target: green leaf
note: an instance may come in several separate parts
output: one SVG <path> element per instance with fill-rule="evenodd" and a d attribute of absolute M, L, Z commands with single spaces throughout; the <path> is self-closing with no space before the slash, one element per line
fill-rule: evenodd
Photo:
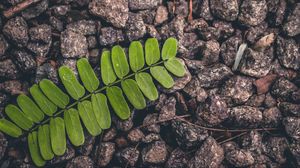
<path fill-rule="evenodd" d="M 148 99 L 152 101 L 157 99 L 158 97 L 158 92 L 153 82 L 151 75 L 147 74 L 149 73 L 142 72 L 135 75 L 135 79 L 139 87 L 143 93 Z"/>
<path fill-rule="evenodd" d="M 82 58 L 77 61 L 77 67 L 81 80 L 83 83 L 85 87 L 89 92 L 93 92 L 94 91 L 98 88 L 100 83 L 94 71 L 86 58 Z"/>
<path fill-rule="evenodd" d="M 121 85 L 123 90 L 129 101 L 134 107 L 134 108 L 138 109 L 142 109 L 146 107 L 146 103 L 145 99 L 136 82 L 132 79 L 128 79 L 126 80 L 121 82 Z"/>
<path fill-rule="evenodd" d="M 67 91 L 71 96 L 73 99 L 77 100 L 82 97 L 85 93 L 85 91 L 84 87 L 80 84 L 76 78 L 75 74 L 74 73 L 71 69 L 66 66 L 63 66 L 59 68 L 59 75 L 62 82 Z"/>
<path fill-rule="evenodd" d="M 21 134 L 22 136 L 22 130 L 17 126 L 13 123 L 3 118 L 1 119 L 0 120 L 0 131 L 1 131 L 8 135 L 16 138 L 20 136 Z"/>
<path fill-rule="evenodd" d="M 129 56 L 130 66 L 133 72 L 136 72 L 144 67 L 145 62 L 144 57 L 144 53 L 142 44 L 138 41 L 132 41 L 129 47 Z"/>
<path fill-rule="evenodd" d="M 17 106 L 13 105 L 12 106 L 11 104 L 6 106 L 5 111 L 6 115 L 17 125 L 21 128 L 25 130 L 29 130 L 33 125 L 33 122 L 25 116 L 25 115 Z"/>
<path fill-rule="evenodd" d="M 112 62 L 114 70 L 117 76 L 121 79 L 129 73 L 129 67 L 127 59 L 124 51 L 121 46 L 117 45 L 112 48 Z"/>
<path fill-rule="evenodd" d="M 57 106 L 48 99 L 42 92 L 37 84 L 34 84 L 30 89 L 30 93 L 35 101 L 38 105 L 40 108 L 46 115 L 51 116 L 57 111 Z"/>
<path fill-rule="evenodd" d="M 57 117 L 55 118 L 51 118 L 50 121 L 50 131 L 51 143 L 52 149 L 55 155 L 56 155 L 60 156 L 64 154 L 66 150 L 66 139 L 65 128 L 64 121 L 61 117 Z"/>
<path fill-rule="evenodd" d="M 27 96 L 23 94 L 22 94 L 17 97 L 17 102 L 19 106 L 27 117 L 32 121 L 36 123 L 38 123 L 43 120 L 44 116 L 43 112 L 42 112 L 36 104 Z"/>
<path fill-rule="evenodd" d="M 38 142 L 40 150 L 40 153 L 43 159 L 46 160 L 51 160 L 54 156 L 54 154 L 51 147 L 50 136 L 50 129 L 48 124 L 47 124 L 40 126 L 38 129 Z"/>
<path fill-rule="evenodd" d="M 43 79 L 39 84 L 41 89 L 46 96 L 55 104 L 59 107 L 61 108 L 65 108 L 69 103 L 69 98 L 67 94 L 66 94 L 60 89 L 51 81 L 47 79 Z"/>
<path fill-rule="evenodd" d="M 104 51 L 102 52 L 101 61 L 101 72 L 102 80 L 105 85 L 108 85 L 114 82 L 117 78 L 113 69 L 113 67 L 112 65 L 110 51 Z"/>
<path fill-rule="evenodd" d="M 151 75 L 164 87 L 168 89 L 169 88 L 170 88 L 174 85 L 174 81 L 173 79 L 168 72 L 163 66 L 153 66 L 155 67 L 151 67 L 150 70 Z"/>
<path fill-rule="evenodd" d="M 170 59 L 165 62 L 164 63 L 165 66 L 167 70 L 171 72 L 173 74 L 178 77 L 183 77 L 185 74 L 185 70 L 184 65 L 179 61 L 180 60 L 176 58 L 172 58 Z"/>
<path fill-rule="evenodd" d="M 64 113 L 64 117 L 66 128 L 67 133 L 69 138 L 71 142 L 74 146 L 79 146 L 83 144 L 84 142 L 84 135 L 82 126 L 80 120 L 79 116 L 78 111 L 73 108 L 70 109 L 65 111 Z"/>
<path fill-rule="evenodd" d="M 45 161 L 42 157 L 40 153 L 38 143 L 38 139 L 37 132 L 35 131 L 31 133 L 28 136 L 28 143 L 29 149 L 31 156 L 31 157 L 33 161 L 36 166 L 40 167 L 44 166 L 46 162 Z"/>
<path fill-rule="evenodd" d="M 171 37 L 172 38 L 168 38 L 165 42 L 162 49 L 162 59 L 165 60 L 172 58 L 174 58 L 176 56 L 177 52 L 177 41 L 176 39 Z"/>
<path fill-rule="evenodd" d="M 92 94 L 91 100 L 93 108 L 94 113 L 96 117 L 97 121 L 99 125 L 102 129 L 106 129 L 110 128 L 111 124 L 111 119 L 110 112 L 108 107 L 107 100 L 106 96 L 103 94 L 100 93 L 96 94 Z"/>
<path fill-rule="evenodd" d="M 92 103 L 90 101 L 84 100 L 86 101 L 83 101 L 78 104 L 78 108 L 79 114 L 84 124 L 88 131 L 91 135 L 96 136 L 100 134 L 102 130 L 101 129 L 101 128 L 97 122 L 96 117 L 93 111 Z"/>
<path fill-rule="evenodd" d="M 107 95 L 110 103 L 115 112 L 120 118 L 124 120 L 129 118 L 131 113 L 127 103 L 123 95 L 122 91 L 119 87 L 115 86 L 111 86 L 113 87 L 108 87 L 106 90 Z"/>
<path fill-rule="evenodd" d="M 149 66 L 159 61 L 160 57 L 160 51 L 158 41 L 156 38 L 151 38 L 147 39 L 147 40 L 145 44 L 145 56 L 147 65 L 149 65 Z"/>

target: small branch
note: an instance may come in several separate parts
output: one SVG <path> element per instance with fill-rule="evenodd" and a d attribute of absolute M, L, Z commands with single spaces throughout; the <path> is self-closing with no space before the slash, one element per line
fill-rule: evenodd
<path fill-rule="evenodd" d="M 188 20 L 190 23 L 193 19 L 193 18 L 192 14 L 193 8 L 192 0 L 189 0 L 189 13 Z"/>
<path fill-rule="evenodd" d="M 218 143 L 218 144 L 222 144 L 235 139 L 244 135 L 248 133 L 247 132 L 243 132 L 235 136 L 229 138 L 223 141 L 219 142 Z"/>
<path fill-rule="evenodd" d="M 40 0 L 24 0 L 24 1 L 14 6 L 3 12 L 3 14 L 6 18 L 10 18 L 16 14 L 22 11 L 31 5 L 35 4 L 36 3 L 42 1 Z"/>
<path fill-rule="evenodd" d="M 183 119 L 191 116 L 189 115 L 182 115 L 180 116 L 175 116 L 167 119 L 161 120 L 155 121 L 157 122 L 150 123 L 143 125 L 142 125 L 136 128 L 141 128 L 149 126 L 156 124 L 157 124 L 173 120 L 179 119 Z"/>

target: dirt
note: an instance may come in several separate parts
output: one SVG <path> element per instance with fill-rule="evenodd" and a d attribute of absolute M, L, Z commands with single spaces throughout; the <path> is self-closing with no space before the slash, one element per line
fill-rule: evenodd
<path fill-rule="evenodd" d="M 21 93 L 27 94 L 29 87 L 46 77 L 60 86 L 57 72 L 58 66 L 67 65 L 76 72 L 76 59 L 87 57 L 94 69 L 99 73 L 99 62 L 102 49 L 119 44 L 128 49 L 131 40 L 140 40 L 143 44 L 148 37 L 156 37 L 161 45 L 169 36 L 178 39 L 178 56 L 185 64 L 187 72 L 183 78 L 174 78 L 175 84 L 172 89 L 167 90 L 159 86 L 160 98 L 153 102 L 148 101 L 146 110 L 133 110 L 129 120 L 123 121 L 113 115 L 111 128 L 104 131 L 101 136 L 93 137 L 86 132 L 84 145 L 77 147 L 73 146 L 68 142 L 66 153 L 47 162 L 46 167 L 90 168 L 97 167 L 133 167 L 200 168 L 263 167 L 283 167 L 296 168 L 300 166 L 300 4 L 298 0 L 146 0 L 42 0 L 14 13 L 8 18 L 0 12 L 0 116 L 5 117 L 3 110 L 7 104 L 15 102 L 17 95 Z M 0 167 L 34 167 L 29 154 L 26 139 L 17 140 L 0 133 Z M 23 0 L 0 0 L 0 11 L 6 11 Z M 242 44 L 248 44 L 237 69 L 233 69 L 237 51 Z"/>

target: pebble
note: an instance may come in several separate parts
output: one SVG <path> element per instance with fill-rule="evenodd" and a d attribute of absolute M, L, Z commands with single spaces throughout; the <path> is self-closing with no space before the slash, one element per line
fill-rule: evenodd
<path fill-rule="evenodd" d="M 142 150 L 142 160 L 144 165 L 160 164 L 164 163 L 167 159 L 167 157 L 168 153 L 166 145 L 164 141 L 157 141 L 151 144 L 150 144 Z"/>
<path fill-rule="evenodd" d="M 143 132 L 138 128 L 132 130 L 128 133 L 127 138 L 128 140 L 133 143 L 137 143 L 141 141 L 144 137 L 145 136 Z"/>
<path fill-rule="evenodd" d="M 95 137 L 94 137 L 90 135 L 86 135 L 85 138 L 84 142 L 82 146 L 80 146 L 78 150 L 80 154 L 86 156 L 90 155 L 93 149 L 95 142 Z M 84 159 L 88 159 L 90 158 L 86 158 Z"/>
<path fill-rule="evenodd" d="M 92 168 L 94 167 L 94 163 L 93 163 L 92 159 L 87 156 L 79 156 L 75 158 L 74 158 L 70 161 L 67 163 L 66 168 Z"/>
<path fill-rule="evenodd" d="M 151 133 L 149 134 L 144 137 L 143 136 L 142 142 L 147 144 L 150 143 L 161 140 L 162 139 L 160 135 L 156 133 Z"/>
<path fill-rule="evenodd" d="M 111 141 L 116 137 L 117 133 L 117 131 L 115 127 L 112 127 L 110 128 L 104 132 L 103 137 L 103 139 L 102 139 L 104 142 Z"/>
<path fill-rule="evenodd" d="M 254 128 L 261 124 L 263 119 L 262 113 L 258 108 L 247 106 L 238 106 L 229 109 L 229 113 L 232 118 L 235 127 L 236 126 L 246 128 Z"/>
<path fill-rule="evenodd" d="M 277 127 L 281 124 L 282 116 L 281 112 L 277 107 L 274 107 L 267 109 L 263 111 L 263 121 L 264 125 L 268 126 L 269 127 Z"/>
<path fill-rule="evenodd" d="M 117 130 L 128 131 L 133 127 L 133 123 L 134 109 L 131 113 L 131 115 L 127 120 L 123 120 L 117 117 L 116 116 L 112 117 L 112 121 L 115 125 L 117 129 Z"/>
<path fill-rule="evenodd" d="M 84 57 L 88 55 L 88 46 L 87 41 L 85 36 L 80 33 L 76 33 L 72 31 L 67 30 L 61 33 L 61 52 L 63 57 L 66 58 L 73 58 Z"/>
<path fill-rule="evenodd" d="M 46 78 L 51 80 L 52 81 L 57 84 L 59 80 L 58 79 L 58 75 L 56 67 L 55 68 L 52 64 L 48 63 L 44 63 L 43 65 L 37 66 L 37 68 L 35 76 L 35 82 L 37 83 L 41 81 L 42 79 Z"/>
<path fill-rule="evenodd" d="M 299 35 L 297 34 L 300 34 L 300 3 L 297 3 L 292 12 L 288 15 L 287 20 L 284 25 L 283 28 L 284 32 L 289 36 L 293 36 L 292 37 Z"/>
<path fill-rule="evenodd" d="M 129 16 L 128 11 L 129 11 L 128 4 L 128 0 L 92 0 L 89 4 L 89 12 L 94 15 L 100 17 L 110 23 L 114 26 L 118 28 L 122 28 L 125 27 L 127 21 Z"/>
<path fill-rule="evenodd" d="M 220 51 L 220 55 L 222 59 L 225 62 L 223 63 L 229 67 L 232 67 L 235 61 L 236 54 L 240 45 L 242 44 L 242 37 L 240 35 L 236 35 L 232 37 L 231 37 L 221 44 Z"/>
<path fill-rule="evenodd" d="M 14 50 L 12 53 L 12 55 L 15 61 L 14 62 L 19 69 L 24 73 L 30 74 L 35 72 L 37 65 L 35 60 L 32 55 L 31 55 L 27 52 L 24 50 Z"/>
<path fill-rule="evenodd" d="M 205 65 L 208 65 L 213 64 L 219 62 L 219 56 L 220 50 L 220 46 L 218 42 L 214 40 L 211 40 L 206 42 L 205 43 L 202 48 L 201 46 L 200 52 L 201 50 L 202 59 L 201 59 Z"/>
<path fill-rule="evenodd" d="M 0 91 L 3 92 L 8 93 L 12 95 L 17 95 L 23 93 L 24 93 L 23 87 L 21 83 L 21 81 L 17 80 L 6 80 L 8 81 L 1 82 L 0 85 Z"/>
<path fill-rule="evenodd" d="M 6 58 L 5 54 L 8 48 L 9 48 L 9 44 L 6 40 L 3 35 L 0 35 L 0 60 L 2 60 Z"/>
<path fill-rule="evenodd" d="M 28 8 L 21 12 L 22 16 L 23 17 L 27 20 L 32 19 L 40 15 L 47 10 L 49 3 L 49 1 L 47 0 L 42 0 L 42 1 L 38 3 L 33 6 L 28 7 Z"/>
<path fill-rule="evenodd" d="M 170 154 L 168 161 L 166 163 L 165 167 L 168 168 L 180 168 L 187 167 L 188 159 L 188 158 L 184 151 L 183 151 L 179 148 L 177 148 L 173 150 Z"/>
<path fill-rule="evenodd" d="M 99 43 L 104 46 L 112 46 L 113 44 L 121 42 L 125 40 L 124 35 L 122 31 L 118 29 L 114 29 L 113 27 L 103 27 L 105 28 L 101 28 L 99 37 L 98 40 L 99 38 Z"/>
<path fill-rule="evenodd" d="M 3 133 L 0 132 L 0 159 L 2 159 L 5 154 L 8 144 L 8 142 L 6 138 Z M 2 104 L 1 102 L 0 104 Z"/>
<path fill-rule="evenodd" d="M 255 26 L 262 22 L 266 17 L 267 13 L 267 7 L 266 0 L 246 0 L 244 1 L 243 1 L 240 7 L 240 13 L 238 19 L 241 24 L 248 26 Z"/>
<path fill-rule="evenodd" d="M 298 89 L 296 85 L 288 80 L 282 77 L 282 78 L 277 79 L 274 83 L 271 89 L 271 93 L 275 98 L 279 98 L 285 101 L 291 101 L 291 98 L 294 91 L 295 93 Z"/>
<path fill-rule="evenodd" d="M 89 35 L 95 35 L 97 32 L 97 22 L 92 20 L 81 20 L 77 21 L 67 25 L 66 28 L 68 31 L 72 31 L 76 33 L 80 33 L 86 36 Z"/>
<path fill-rule="evenodd" d="M 153 114 L 149 114 L 144 118 L 143 125 L 147 125 L 148 126 L 144 127 L 144 129 L 150 132 L 159 133 L 160 131 L 160 126 L 159 124 L 155 124 L 158 119 L 159 115 L 156 113 L 151 113 Z"/>
<path fill-rule="evenodd" d="M 251 152 L 248 151 L 243 149 L 236 149 L 238 150 L 233 150 L 227 153 L 226 154 L 225 156 L 227 161 L 231 164 L 236 167 L 244 167 L 253 165 L 255 161 L 251 153 Z"/>
<path fill-rule="evenodd" d="M 160 112 L 159 115 L 158 119 L 159 121 L 164 120 L 170 119 L 174 117 L 175 115 L 176 117 L 176 101 L 175 97 L 169 97 L 164 103 L 163 107 L 162 107 Z"/>
<path fill-rule="evenodd" d="M 206 91 L 201 86 L 200 88 L 200 84 L 199 79 L 194 77 L 186 86 L 186 87 L 182 90 L 186 93 L 192 98 L 197 98 L 195 99 L 199 102 L 204 102 L 208 96 Z"/>
<path fill-rule="evenodd" d="M 208 136 L 208 134 L 207 130 L 204 130 L 195 126 L 181 121 L 177 121 L 173 120 L 171 125 L 172 127 L 172 131 L 174 132 L 176 140 L 179 146 L 185 149 L 191 149 L 200 145 L 200 143 L 204 141 Z"/>
<path fill-rule="evenodd" d="M 102 142 L 97 148 L 96 152 L 97 152 L 96 156 L 97 158 L 96 165 L 102 167 L 107 166 L 112 159 L 113 156 L 115 152 L 115 144 L 110 142 Z"/>
<path fill-rule="evenodd" d="M 264 153 L 271 158 L 275 160 L 279 163 L 282 164 L 286 162 L 287 158 L 285 154 L 288 149 L 288 143 L 286 138 L 282 137 L 269 137 L 264 143 Z"/>
<path fill-rule="evenodd" d="M 130 12 L 128 20 L 125 27 L 127 36 L 130 41 L 136 40 L 142 38 L 146 33 L 146 27 L 141 16 L 137 14 L 131 13 Z"/>
<path fill-rule="evenodd" d="M 288 3 L 284 0 L 277 0 L 275 1 L 271 0 L 267 0 L 267 3 L 269 15 L 270 16 L 268 20 L 268 22 L 272 25 L 278 26 L 279 25 L 283 22 L 287 4 Z"/>
<path fill-rule="evenodd" d="M 28 33 L 28 27 L 26 22 L 23 17 L 21 17 L 17 16 L 17 17 L 11 19 L 7 21 L 3 28 L 3 34 L 15 44 L 20 47 L 26 46 L 28 42 L 29 38 Z"/>
<path fill-rule="evenodd" d="M 158 4 L 160 4 L 160 0 L 147 0 L 143 1 L 139 0 L 128 0 L 129 5 L 129 9 L 132 10 L 142 10 L 151 9 L 157 7 Z"/>
<path fill-rule="evenodd" d="M 1 115 L 2 108 L 1 107 L 7 106 L 6 105 L 10 100 L 10 96 L 8 94 L 0 92 L 0 113 Z"/>
<path fill-rule="evenodd" d="M 221 164 L 224 158 L 224 152 L 223 148 L 219 145 L 218 144 L 214 138 L 210 137 L 208 137 L 204 142 L 202 146 L 198 149 L 193 157 L 189 162 L 188 164 L 188 168 L 218 168 Z"/>
<path fill-rule="evenodd" d="M 282 65 L 287 68 L 291 68 L 295 70 L 299 70 L 300 68 L 300 53 L 299 55 L 300 50 L 299 49 L 300 45 L 296 43 L 296 41 L 292 39 L 285 39 L 281 37 L 278 37 L 276 41 L 276 46 L 277 44 L 276 50 L 276 54 L 281 65 Z"/>
<path fill-rule="evenodd" d="M 285 130 L 285 131 L 289 137 L 290 137 L 298 141 L 300 140 L 300 118 L 294 117 L 288 117 L 284 118 L 282 122 L 284 126 Z"/>
<path fill-rule="evenodd" d="M 210 0 L 210 8 L 213 15 L 221 19 L 223 19 L 227 21 L 233 21 L 237 19 L 239 11 L 239 7 L 238 0 Z"/>
<path fill-rule="evenodd" d="M 127 164 L 132 167 L 134 167 L 137 162 L 138 161 L 140 152 L 136 149 L 132 147 L 130 147 L 123 149 L 118 155 L 119 157 L 118 158 L 121 164 L 123 165 L 127 165 Z"/>
<path fill-rule="evenodd" d="M 154 23 L 155 25 L 159 25 L 168 20 L 168 9 L 164 6 L 159 6 L 156 11 L 155 20 L 154 18 Z"/>
<path fill-rule="evenodd" d="M 12 61 L 11 59 L 5 59 L 7 60 L 0 61 L 0 77 L 5 78 L 11 79 L 15 79 L 18 78 L 19 71 L 18 70 L 16 66 Z"/>

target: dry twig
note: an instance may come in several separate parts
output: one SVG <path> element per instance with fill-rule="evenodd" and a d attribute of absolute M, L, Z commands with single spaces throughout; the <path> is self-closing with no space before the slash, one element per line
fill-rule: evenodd
<path fill-rule="evenodd" d="M 189 13 L 188 20 L 190 23 L 193 19 L 193 18 L 192 14 L 193 8 L 192 0 L 189 0 Z"/>
<path fill-rule="evenodd" d="M 3 14 L 6 18 L 10 18 L 16 14 L 22 11 L 32 5 L 36 3 L 42 1 L 40 0 L 25 0 L 20 3 L 14 6 L 3 12 Z"/>

